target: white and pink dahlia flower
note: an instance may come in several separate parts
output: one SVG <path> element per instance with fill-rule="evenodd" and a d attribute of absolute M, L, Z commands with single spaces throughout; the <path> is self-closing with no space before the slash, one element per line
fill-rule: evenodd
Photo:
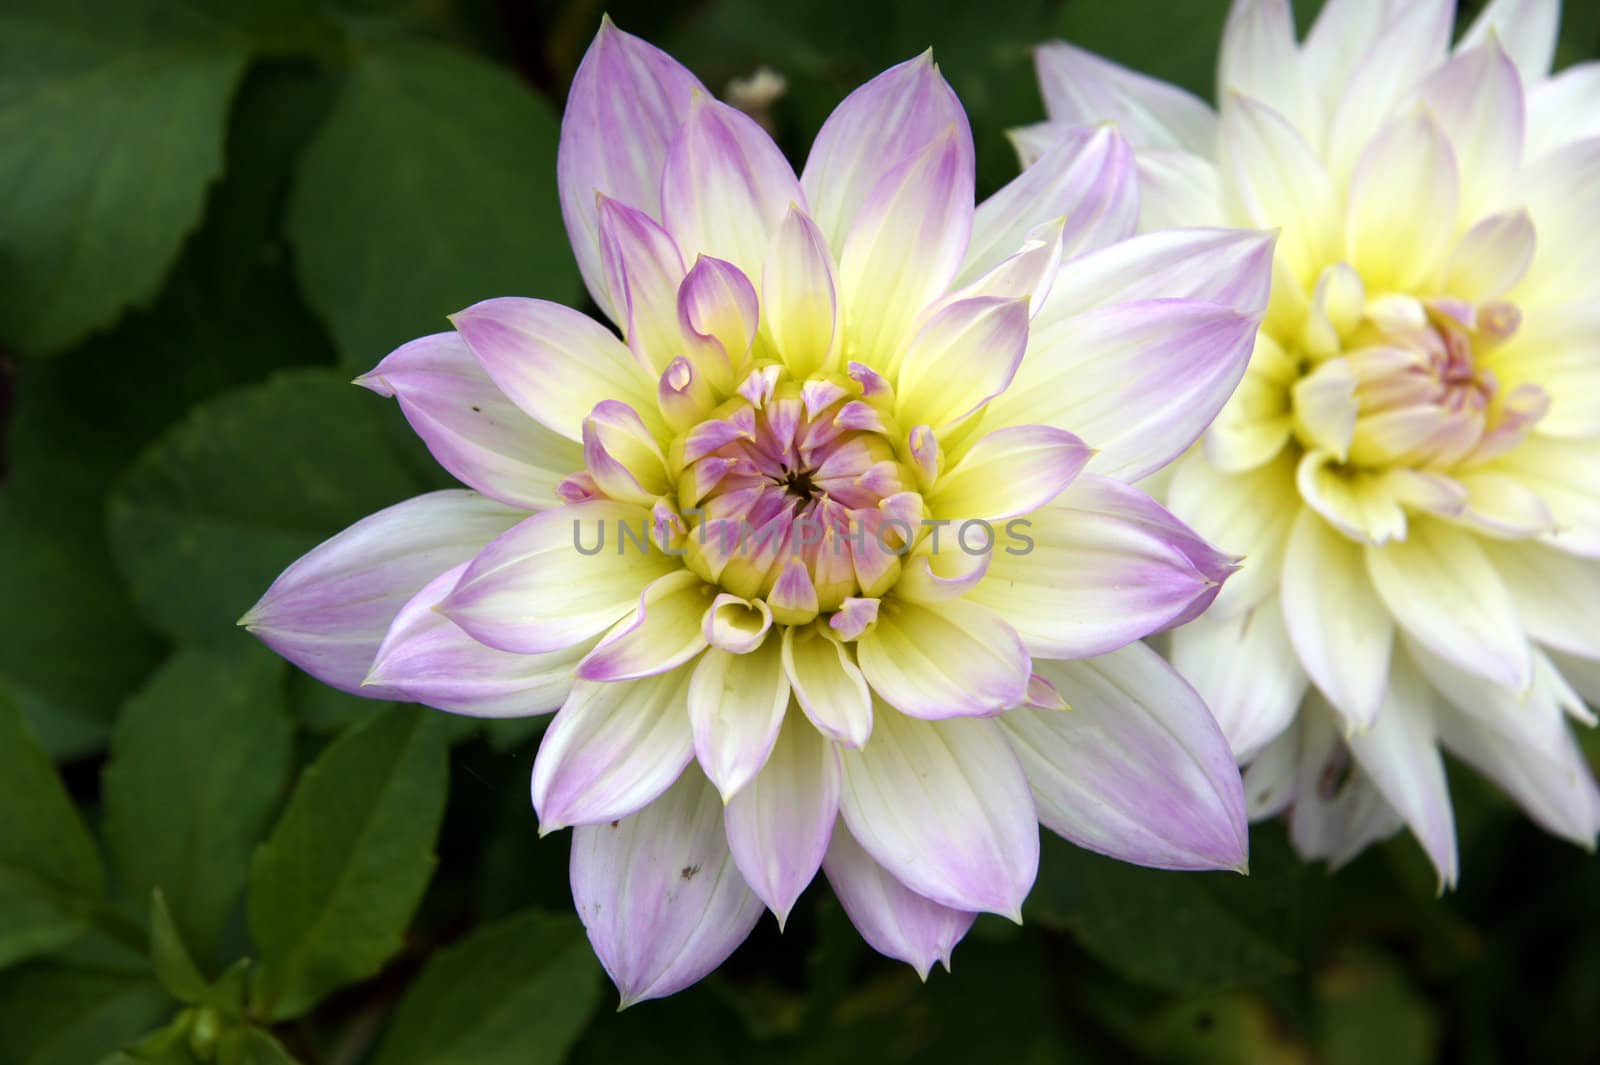
<path fill-rule="evenodd" d="M 441 491 L 386 509 L 333 538 L 287 569 L 244 622 L 272 648 L 337 688 L 489 717 L 557 712 L 542 739 L 531 784 L 542 832 L 575 825 L 570 878 L 578 910 L 625 1003 L 679 990 L 721 963 L 769 908 L 781 922 L 820 867 L 866 940 L 926 975 L 984 910 L 1016 918 L 1037 870 L 1040 822 L 1079 844 L 1134 862 L 1170 868 L 1240 868 L 1247 852 L 1242 789 L 1226 741 L 1193 691 L 1139 638 L 1190 619 L 1211 601 L 1235 564 L 1131 484 L 1187 450 L 1242 376 L 1268 293 L 1272 237 L 1215 228 L 1130 237 L 1139 213 L 1130 149 L 1109 129 L 1077 136 L 975 210 L 973 145 L 962 107 L 927 55 L 890 69 L 852 94 L 826 122 L 798 179 L 768 135 L 665 54 L 606 23 L 577 71 L 563 123 L 558 180 L 569 233 L 588 289 L 624 337 L 568 308 L 529 298 L 488 299 L 453 316 L 455 330 L 405 344 L 360 381 L 394 399 L 441 464 L 473 490 Z"/>
<path fill-rule="evenodd" d="M 1059 43 L 1037 53 L 1051 124 L 1020 133 L 1025 158 L 1089 122 L 1115 119 L 1139 156 L 1145 224 L 1281 226 L 1270 309 L 1244 382 L 1196 451 L 1176 466 L 1167 502 L 1206 537 L 1249 558 L 1205 618 L 1173 634 L 1172 659 L 1211 704 L 1242 761 L 1254 816 L 1289 809 L 1294 840 L 1305 855 L 1341 862 L 1406 825 L 1448 885 L 1459 863 L 1440 745 L 1492 778 L 1546 829 L 1591 848 L 1600 825 L 1600 794 L 1566 719 L 1594 723 L 1581 695 L 1600 704 L 1600 161 L 1600 63 L 1549 76 L 1560 12 L 1558 0 L 1495 0 L 1453 48 L 1451 0 L 1330 0 L 1301 44 L 1286 0 L 1239 0 L 1228 22 L 1219 69 L 1220 115 L 1185 93 Z"/>

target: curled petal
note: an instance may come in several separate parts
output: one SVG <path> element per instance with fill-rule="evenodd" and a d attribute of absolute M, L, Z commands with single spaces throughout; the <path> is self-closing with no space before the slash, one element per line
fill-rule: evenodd
<path fill-rule="evenodd" d="M 579 914 L 595 951 L 619 992 L 622 1006 L 668 995 L 696 982 L 723 962 L 748 935 L 762 914 L 762 904 L 739 874 L 724 834 L 722 805 L 714 788 L 699 774 L 691 771 L 649 807 L 616 823 L 582 826 L 573 833 L 570 883 Z"/>
<path fill-rule="evenodd" d="M 823 735 L 848 747 L 861 747 L 871 733 L 873 715 L 870 689 L 852 655 L 827 625 L 818 625 L 785 628 L 782 640 L 782 660 L 794 693 L 806 716 Z"/>
<path fill-rule="evenodd" d="M 583 660 L 576 671 L 580 679 L 617 683 L 666 672 L 690 660 L 707 646 L 700 622 L 715 591 L 688 570 L 677 570 L 650 583 L 641 594 L 638 606 L 630 616 L 622 620 Z"/>
<path fill-rule="evenodd" d="M 1030 669 L 1029 656 L 1021 640 L 999 613 L 964 599 L 930 605 L 899 602 L 883 605 L 875 625 L 857 642 L 857 655 L 862 673 L 877 695 L 907 715 L 926 719 L 994 715 L 1024 701 Z"/>

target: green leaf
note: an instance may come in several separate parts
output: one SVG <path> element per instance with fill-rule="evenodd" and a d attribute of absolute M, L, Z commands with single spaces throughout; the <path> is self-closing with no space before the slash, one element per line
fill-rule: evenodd
<path fill-rule="evenodd" d="M 1223 903 L 1221 881 L 1243 879 L 1232 873 L 1177 873 L 1141 868 L 1092 854 L 1045 833 L 1040 874 L 1026 909 L 1034 920 L 1071 931 L 1091 953 L 1132 980 L 1164 989 L 1197 992 L 1274 979 L 1293 971 L 1297 959 L 1241 903 Z M 1277 890 L 1281 885 L 1261 881 L 1262 890 Z"/>
<path fill-rule="evenodd" d="M 160 888 L 152 890 L 151 914 L 150 957 L 156 976 L 166 990 L 180 1001 L 190 1004 L 200 1003 L 208 999 L 209 985 L 193 960 L 173 919 Z"/>
<path fill-rule="evenodd" d="M 65 791 L 47 755 L 40 748 L 15 701 L 0 692 L 0 827 L 0 943 L 0 968 L 60 946 L 78 934 L 104 897 L 104 878 L 97 849 Z"/>
<path fill-rule="evenodd" d="M 137 602 L 152 622 L 176 638 L 207 642 L 234 638 L 234 623 L 290 562 L 329 536 L 370 513 L 419 492 L 426 486 L 413 471 L 411 441 L 395 432 L 391 405 L 322 370 L 283 372 L 260 385 L 236 391 L 199 406 L 143 454 L 112 495 L 109 520 L 113 552 Z"/>
<path fill-rule="evenodd" d="M 374 974 L 400 947 L 402 935 L 436 864 L 433 849 L 444 806 L 447 778 L 444 744 L 427 711 L 402 704 L 343 734 L 303 773 L 271 838 L 258 850 L 251 872 L 248 909 L 250 929 L 264 961 L 253 991 L 258 1011 L 275 1019 L 300 1015 L 331 991 Z"/>
<path fill-rule="evenodd" d="M 172 1010 L 171 1002 L 148 974 L 111 971 L 96 967 L 52 962 L 33 962 L 0 974 L 0 1059 L 6 1065 L 80 1065 L 100 1059 L 161 1020 Z"/>
<path fill-rule="evenodd" d="M 526 911 L 480 928 L 463 941 L 435 955 L 401 1001 L 373 1065 L 556 1065 L 581 1031 L 599 998 L 598 968 L 582 928 L 576 918 Z"/>
<path fill-rule="evenodd" d="M 188 6 L 139 0 L 107 4 L 50 0 L 13 0 L 0 18 L 0 154 L 0 333 L 26 352 L 54 352 L 115 319 L 125 306 L 152 298 L 201 212 L 206 187 L 221 170 L 226 113 L 248 56 L 244 41 Z"/>
<path fill-rule="evenodd" d="M 490 296 L 531 295 L 565 302 L 579 293 L 576 271 L 560 214 L 555 182 L 556 122 L 544 103 L 510 74 L 466 55 L 434 45 L 387 43 L 363 52 L 333 113 L 303 158 L 288 223 L 304 288 L 334 332 L 345 365 L 364 371 L 404 340 L 448 328 L 445 316 Z"/>
<path fill-rule="evenodd" d="M 159 887 L 181 934 L 204 966 L 215 961 L 224 931 L 246 881 L 254 847 L 264 835 L 288 776 L 293 730 L 285 703 L 283 662 L 242 639 L 228 654 L 194 649 L 179 651 L 127 705 L 112 733 L 110 758 L 103 777 L 107 843 L 126 889 L 140 897 Z"/>
<path fill-rule="evenodd" d="M 223 1034 L 219 1042 L 216 1061 L 220 1065 L 295 1065 L 295 1060 L 289 1053 L 270 1033 L 255 1027 L 235 1028 Z"/>
<path fill-rule="evenodd" d="M 1329 1065 L 1360 1065 L 1380 1060 L 1389 1065 L 1426 1065 L 1437 1060 L 1438 1027 L 1427 1002 L 1398 966 L 1379 955 L 1362 953 L 1340 959 L 1318 975 L 1319 1012 L 1318 1048 L 1321 1060 Z"/>

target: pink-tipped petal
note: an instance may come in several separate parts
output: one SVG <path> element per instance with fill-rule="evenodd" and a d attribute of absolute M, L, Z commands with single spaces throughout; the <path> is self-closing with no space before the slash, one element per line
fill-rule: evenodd
<path fill-rule="evenodd" d="M 887 872 L 916 893 L 952 909 L 992 912 L 1015 919 L 1037 872 L 1039 847 L 1037 817 L 1022 768 L 997 722 L 970 718 L 923 722 L 885 708 L 878 714 L 871 741 L 861 750 L 843 750 L 844 778 L 840 810 L 852 836 Z"/>
<path fill-rule="evenodd" d="M 900 362 L 894 414 L 902 424 L 928 424 L 938 430 L 953 425 L 1008 388 L 1028 346 L 1029 307 L 1026 300 L 981 297 L 953 302 L 936 313 L 915 335 Z M 957 379 L 964 384 L 959 390 L 949 387 Z"/>
<path fill-rule="evenodd" d="M 781 930 L 793 905 L 820 867 L 837 819 L 841 771 L 837 750 L 799 714 L 788 714 L 768 760 L 760 772 L 728 802 L 724 820 L 730 849 L 745 881 L 777 916 Z"/>
<path fill-rule="evenodd" d="M 887 173 L 873 189 L 848 232 L 839 260 L 838 280 L 855 356 L 881 369 L 907 341 L 922 310 L 947 289 L 964 259 L 970 236 L 974 205 L 974 162 L 965 124 L 950 127 L 917 155 Z"/>
<path fill-rule="evenodd" d="M 796 206 L 791 205 L 775 233 L 761 275 L 764 327 L 792 375 L 801 380 L 835 360 L 842 338 L 838 293 L 832 257 L 820 228 Z M 807 386 L 826 382 L 808 381 Z"/>
<path fill-rule="evenodd" d="M 974 217 L 972 241 L 956 284 L 970 283 L 1017 250 L 1031 229 L 1048 220 L 1065 217 L 1066 226 L 1060 240 L 1067 257 L 1098 249 L 1132 235 L 1139 219 L 1139 197 L 1132 149 L 1115 129 L 1102 126 L 1073 130 L 1036 163 L 977 207 Z"/>
<path fill-rule="evenodd" d="M 632 609 L 647 583 L 680 568 L 676 560 L 655 549 L 650 539 L 651 515 L 645 508 L 599 500 L 567 506 L 531 517 L 494 540 L 475 557 L 460 582 L 441 607 L 448 616 L 479 641 L 504 650 L 530 654 L 559 650 L 603 632 Z"/>
<path fill-rule="evenodd" d="M 1215 148 L 1216 116 L 1204 102 L 1184 91 L 1101 58 L 1079 48 L 1057 41 L 1040 46 L 1035 53 L 1035 64 L 1047 111 L 1053 121 L 1083 126 L 1113 121 L 1135 147 L 1178 148 L 1199 155 L 1210 156 Z"/>
<path fill-rule="evenodd" d="M 693 94 L 705 91 L 700 82 L 670 56 L 605 19 L 573 78 L 565 106 L 557 164 L 557 178 L 568 235 L 585 282 L 594 299 L 619 326 L 626 326 L 626 308 L 614 302 L 601 265 L 596 193 L 603 194 L 652 215 L 659 215 L 661 178 L 670 145 L 687 116 Z"/>
<path fill-rule="evenodd" d="M 595 647 L 576 669 L 580 679 L 608 682 L 627 681 L 666 672 L 688 661 L 707 646 L 700 622 L 716 590 L 687 570 L 677 570 L 650 583 L 641 594 L 638 607 Z"/>
<path fill-rule="evenodd" d="M 1080 658 L 1107 653 L 1150 634 L 1184 622 L 1209 604 L 1234 563 L 1138 489 L 1109 478 L 1084 473 L 1053 502 L 1029 517 L 1025 544 L 994 553 L 986 577 L 967 595 L 968 600 L 988 606 L 1010 622 L 1032 654 L 1053 658 Z"/>
<path fill-rule="evenodd" d="M 577 909 L 595 952 L 620 993 L 622 1007 L 671 994 L 694 983 L 722 963 L 748 935 L 762 914 L 762 903 L 740 877 L 725 839 L 721 805 L 714 787 L 692 770 L 648 808 L 619 822 L 581 827 L 574 832 L 571 863 L 571 886 Z"/>
<path fill-rule="evenodd" d="M 650 216 L 621 202 L 602 197 L 599 201 L 599 232 L 603 272 L 619 310 L 621 326 L 628 345 L 639 364 L 651 374 L 661 374 L 685 345 L 678 317 L 677 295 L 686 271 L 684 256 L 670 234 Z"/>
<path fill-rule="evenodd" d="M 534 766 L 531 787 L 533 805 L 539 816 L 541 833 L 572 825 L 603 824 L 643 809 L 678 779 L 693 755 L 686 707 L 690 668 L 684 669 L 631 682 L 606 683 L 579 680 L 544 734 Z"/>
<path fill-rule="evenodd" d="M 801 179 L 813 216 L 835 255 L 841 252 L 866 201 L 888 173 L 917 156 L 933 141 L 954 126 L 969 160 L 974 156 L 965 111 L 927 52 L 886 70 L 851 93 L 826 120 L 813 143 Z"/>
<path fill-rule="evenodd" d="M 1229 745 L 1201 699 L 1170 665 L 1141 642 L 1110 654 L 1076 662 L 1039 662 L 1038 667 L 1070 709 L 1017 709 L 998 719 L 1027 773 L 1042 823 L 1075 844 L 1136 864 L 1169 869 L 1242 869 L 1247 861 L 1248 835 L 1242 784 Z"/>
<path fill-rule="evenodd" d="M 608 399 L 624 401 L 642 411 L 654 409 L 654 381 L 642 372 L 626 348 L 604 326 L 569 308 L 540 300 L 507 297 L 483 301 L 455 314 L 451 320 L 492 381 L 521 409 L 549 429 L 573 441 L 581 441 L 581 422 L 598 402 Z"/>
<path fill-rule="evenodd" d="M 848 747 L 861 747 L 871 734 L 873 712 L 870 688 L 852 656 L 828 626 L 819 624 L 803 628 L 788 627 L 782 637 L 783 662 L 795 696 L 806 716 L 823 735 Z"/>
<path fill-rule="evenodd" d="M 828 880 L 851 922 L 870 946 L 881 954 L 910 964 L 925 981 L 935 962 L 950 968 L 952 950 L 976 920 L 976 912 L 948 908 L 912 891 L 885 870 L 856 841 L 842 823 L 833 832 L 823 864 Z"/>
<path fill-rule="evenodd" d="M 440 465 L 469 486 L 507 504 L 531 510 L 558 504 L 557 488 L 568 474 L 582 465 L 581 453 L 568 441 L 528 416 L 493 383 L 464 341 L 456 334 L 446 333 L 420 338 L 401 346 L 359 381 L 364 387 L 396 398 L 404 415 Z"/>
<path fill-rule="evenodd" d="M 1216 416 L 1242 378 L 1255 342 L 1259 317 L 1216 304 L 1189 300 L 1151 300 L 1116 305 L 1033 330 L 1029 350 L 1008 390 L 990 405 L 982 424 L 993 427 L 1033 424 L 1056 426 L 1074 433 L 1097 451 L 1087 469 L 1133 482 L 1157 470 L 1182 454 Z"/>
<path fill-rule="evenodd" d="M 550 712 L 562 704 L 574 684 L 574 669 L 588 647 L 584 644 L 542 655 L 521 655 L 493 649 L 474 640 L 435 609 L 458 582 L 467 565 L 462 563 L 430 582 L 399 611 L 377 652 L 365 685 L 400 693 L 404 698 L 450 712 L 490 718 L 526 716 Z"/>
<path fill-rule="evenodd" d="M 378 698 L 396 698 L 398 692 L 378 686 L 362 689 L 375 653 L 399 610 L 437 575 L 473 557 L 483 546 L 524 518 L 526 514 L 465 490 L 445 490 L 417 497 L 373 514 L 314 548 L 284 571 L 239 622 L 273 650 L 318 679 L 339 689 Z"/>
<path fill-rule="evenodd" d="M 804 196 L 790 166 L 770 136 L 747 114 L 702 94 L 694 100 L 689 115 L 670 148 L 662 178 L 662 220 L 688 261 L 703 254 L 730 261 L 750 276 L 758 278 L 771 237 L 792 203 L 805 204 Z"/>
<path fill-rule="evenodd" d="M 1058 323 L 1094 309 L 1137 300 L 1178 299 L 1212 302 L 1248 314 L 1259 314 L 1266 308 L 1271 284 L 1276 234 L 1236 229 L 1182 229 L 1140 235 L 1064 264 L 1033 324 L 1036 337 Z"/>

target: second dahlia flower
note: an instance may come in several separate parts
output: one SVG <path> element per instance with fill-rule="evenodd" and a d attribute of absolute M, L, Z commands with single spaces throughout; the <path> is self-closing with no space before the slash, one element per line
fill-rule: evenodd
<path fill-rule="evenodd" d="M 1549 77 L 1559 15 L 1557 0 L 1496 0 L 1451 50 L 1451 0 L 1329 0 L 1301 45 L 1285 0 L 1239 0 L 1229 19 L 1219 66 L 1220 118 L 1199 100 L 1062 44 L 1046 46 L 1037 57 L 1052 124 L 1021 133 L 1025 156 L 1088 123 L 1114 118 L 1138 150 L 1145 223 L 1281 225 L 1270 310 L 1240 390 L 1170 481 L 1169 505 L 1204 534 L 1248 559 L 1206 618 L 1173 634 L 1173 660 L 1217 711 L 1246 773 L 1253 814 L 1290 808 L 1293 837 L 1304 854 L 1340 862 L 1407 825 L 1430 855 L 1443 885 L 1457 877 L 1456 843 L 1440 745 L 1491 777 L 1548 830 L 1592 848 L 1600 820 L 1600 795 L 1565 719 L 1594 723 L 1579 692 L 1600 703 L 1600 243 L 1600 64 Z"/>
<path fill-rule="evenodd" d="M 1192 617 L 1213 598 L 1234 565 L 1131 484 L 1189 447 L 1242 375 L 1267 293 L 1271 237 L 1204 229 L 1128 240 L 1138 212 L 1128 147 L 1110 130 L 1084 134 L 974 210 L 972 143 L 962 107 L 927 56 L 893 67 L 851 95 L 825 123 L 800 177 L 752 119 L 714 99 L 673 59 L 606 23 L 575 76 L 563 125 L 558 177 L 569 233 L 588 288 L 624 337 L 570 309 L 534 299 L 494 298 L 454 315 L 454 330 L 403 345 L 360 382 L 394 399 L 441 463 L 474 490 L 433 493 L 379 513 L 317 548 L 285 572 L 243 622 L 282 654 L 336 687 L 488 717 L 558 711 L 542 739 L 531 784 L 542 832 L 575 825 L 570 879 L 579 912 L 625 1003 L 674 992 L 717 966 L 770 908 L 781 922 L 820 867 L 868 942 L 926 974 L 983 910 L 1017 918 L 1038 864 L 1038 823 L 1115 857 L 1170 868 L 1239 868 L 1246 852 L 1242 791 L 1225 742 L 1196 695 L 1139 638 Z"/>

